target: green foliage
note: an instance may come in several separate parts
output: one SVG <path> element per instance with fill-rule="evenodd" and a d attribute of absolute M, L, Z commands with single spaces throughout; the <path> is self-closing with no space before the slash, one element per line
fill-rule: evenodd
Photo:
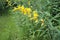
<path fill-rule="evenodd" d="M 0 40 L 60 40 L 60 1 L 58 0 L 21 0 L 20 1 L 18 0 L 13 1 L 15 0 L 11 0 L 11 5 L 13 6 L 9 6 L 7 5 L 9 4 L 5 5 L 6 4 L 6 0 L 2 1 L 4 0 L 0 0 L 0 10 L 1 8 L 0 15 Z M 30 18 L 26 16 L 28 15 L 23 15 L 23 13 L 18 11 L 13 12 L 12 10 L 13 8 L 18 6 L 19 5 L 23 5 L 27 8 L 28 7 L 32 9 L 33 12 L 33 10 L 37 10 L 37 11 L 39 15 L 38 19 L 39 19 L 37 23 L 33 22 L 35 21 L 29 20 Z M 44 19 L 44 25 L 41 25 L 42 22 L 39 20 Z M 28 1 L 30 1 L 30 5 L 29 6 Z M 2 11 L 3 15 L 1 17 L 1 13 Z M 6 13 L 6 14 L 3 13 L 7 12 Z M 9 12 L 8 10 L 9 8 Z"/>

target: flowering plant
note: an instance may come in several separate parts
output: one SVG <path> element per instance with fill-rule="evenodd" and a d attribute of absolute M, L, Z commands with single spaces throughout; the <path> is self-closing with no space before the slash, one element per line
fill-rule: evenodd
<path fill-rule="evenodd" d="M 2 11 L 3 15 L 1 16 L 0 17 L 0 40 L 60 40 L 60 1 L 58 0 L 6 0 L 2 1 L 0 0 L 0 10 L 1 8 L 0 14 L 0 16 Z M 7 15 L 8 13 L 10 15 Z M 6 12 L 7 14 L 5 14 Z"/>

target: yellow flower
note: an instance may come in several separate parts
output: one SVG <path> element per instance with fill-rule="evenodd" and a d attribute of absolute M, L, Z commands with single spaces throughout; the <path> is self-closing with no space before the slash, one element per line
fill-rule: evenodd
<path fill-rule="evenodd" d="M 30 14 L 32 10 L 30 9 L 32 8 L 26 8 L 27 13 Z"/>
<path fill-rule="evenodd" d="M 30 15 L 31 11 L 31 8 L 23 8 L 22 11 L 26 16 L 26 14 Z"/>
<path fill-rule="evenodd" d="M 25 9 L 23 5 L 21 7 L 21 11 L 22 13 L 24 9 Z"/>
<path fill-rule="evenodd" d="M 37 12 L 38 11 L 33 11 L 33 17 L 30 18 L 30 20 L 35 20 L 33 21 L 38 22 L 38 16 L 39 16 Z"/>
<path fill-rule="evenodd" d="M 19 5 L 17 6 L 20 11 L 21 7 L 21 6 Z"/>
<path fill-rule="evenodd" d="M 35 11 L 33 11 L 33 18 L 34 20 L 38 19 L 38 13 Z"/>
<path fill-rule="evenodd" d="M 33 11 L 34 16 L 33 14 L 34 17 L 38 17 L 38 15 L 37 11 Z"/>
<path fill-rule="evenodd" d="M 23 14 L 26 15 L 27 14 L 26 7 L 23 11 Z"/>
<path fill-rule="evenodd" d="M 16 9 L 16 7 L 14 7 L 13 11 L 21 10 L 21 6 L 19 4 Z"/>
<path fill-rule="evenodd" d="M 16 7 L 12 10 L 15 11 L 20 10 L 24 15 L 28 14 L 30 17 L 31 10 L 32 12 L 31 8 L 26 8 L 22 5 L 23 6 L 18 5 L 16 9 Z"/>

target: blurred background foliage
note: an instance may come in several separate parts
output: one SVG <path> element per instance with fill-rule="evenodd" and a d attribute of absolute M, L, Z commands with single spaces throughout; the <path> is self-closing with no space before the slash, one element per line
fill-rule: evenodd
<path fill-rule="evenodd" d="M 0 40 L 60 40 L 60 0 L 0 0 Z M 34 22 L 34 20 L 30 20 L 30 19 L 27 15 L 23 15 L 23 13 L 19 11 L 12 11 L 14 8 L 15 6 L 17 8 L 18 5 L 22 6 L 22 5 L 26 8 L 31 8 L 33 12 L 35 9 L 38 13 L 39 17 L 38 18 L 38 22 L 36 22 L 38 23 Z M 43 26 L 42 24 L 43 22 Z"/>

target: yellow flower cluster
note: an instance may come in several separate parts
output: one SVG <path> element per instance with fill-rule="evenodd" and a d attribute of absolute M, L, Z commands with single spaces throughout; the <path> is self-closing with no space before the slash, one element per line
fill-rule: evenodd
<path fill-rule="evenodd" d="M 37 19 L 38 15 L 37 11 L 33 11 L 33 15 L 34 19 L 33 17 L 34 20 Z"/>
<path fill-rule="evenodd" d="M 20 5 L 18 6 L 16 7 L 18 8 L 14 7 L 13 11 L 17 11 L 17 10 L 21 11 L 24 15 L 29 14 L 30 14 L 32 10 L 30 9 L 32 8 L 26 8 L 22 5 L 21 7 Z"/>
<path fill-rule="evenodd" d="M 23 13 L 24 15 L 28 15 L 29 18 L 30 16 L 30 20 L 35 20 L 33 21 L 38 22 L 38 16 L 39 16 L 37 12 L 38 11 L 32 11 L 32 9 L 30 8 L 26 8 L 22 5 L 23 6 L 18 5 L 20 6 L 14 7 L 13 11 L 19 11 Z M 32 13 L 32 14 L 31 15 L 31 13 Z M 31 18 L 31 16 L 32 16 L 32 17 Z"/>
<path fill-rule="evenodd" d="M 26 8 L 22 5 L 23 6 L 18 5 L 20 6 L 14 7 L 13 11 L 19 11 L 23 13 L 25 15 L 27 15 L 30 19 L 31 20 L 35 21 L 36 23 L 40 20 L 38 18 L 39 16 L 37 11 L 32 11 L 32 9 L 30 8 Z M 44 21 L 45 20 L 41 19 L 41 26 L 44 25 Z"/>
<path fill-rule="evenodd" d="M 38 11 L 33 11 L 33 17 L 30 19 L 33 20 L 36 22 L 38 22 L 38 16 L 39 16 L 37 12 Z"/>

